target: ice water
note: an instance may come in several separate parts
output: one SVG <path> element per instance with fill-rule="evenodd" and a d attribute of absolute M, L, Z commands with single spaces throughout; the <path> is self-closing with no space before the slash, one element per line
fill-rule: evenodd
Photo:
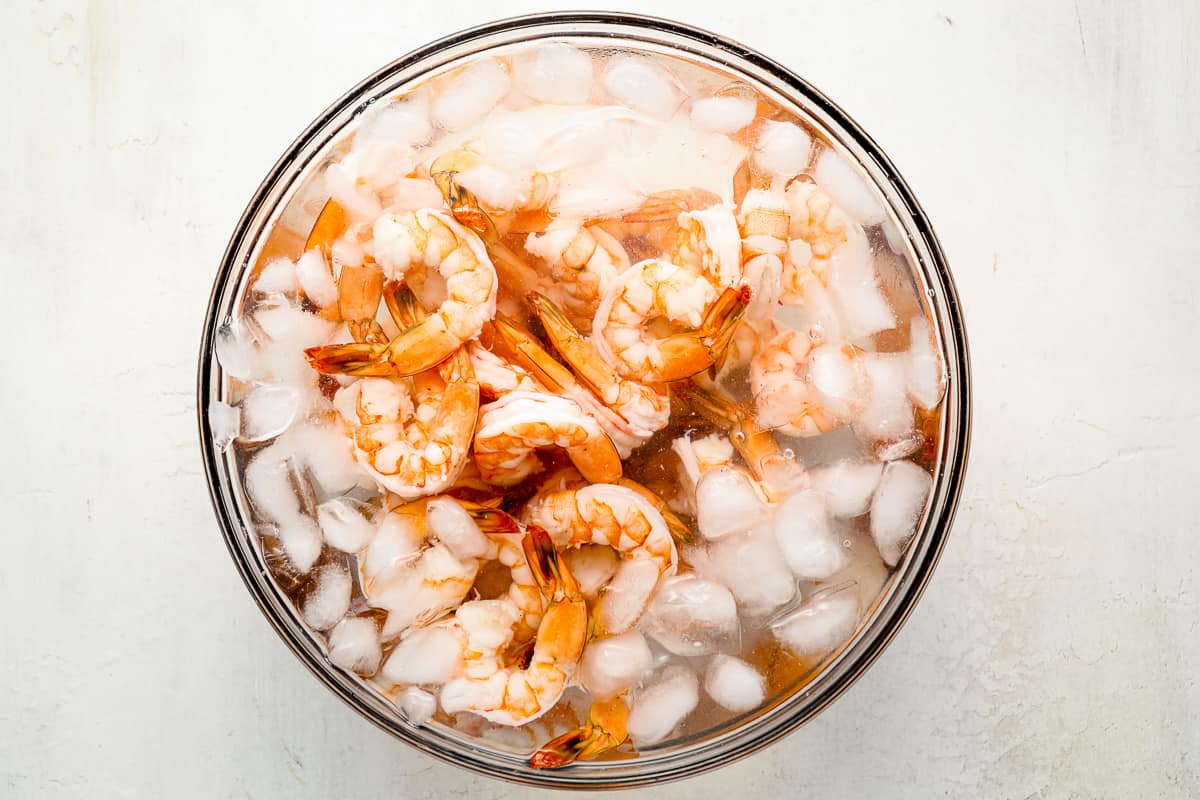
<path fill-rule="evenodd" d="M 728 354 L 704 373 L 708 385 L 750 415 L 769 419 L 779 454 L 800 466 L 804 477 L 784 495 L 765 494 L 758 512 L 721 521 L 719 536 L 701 534 L 704 503 L 719 507 L 727 495 L 700 496 L 679 444 L 731 433 L 679 402 L 666 425 L 639 440 L 623 463 L 624 474 L 655 493 L 691 530 L 693 541 L 679 545 L 677 567 L 635 630 L 611 648 L 612 658 L 633 659 L 639 674 L 613 677 L 633 709 L 632 740 L 601 757 L 623 758 L 722 728 L 797 691 L 843 650 L 866 621 L 920 528 L 938 461 L 945 376 L 938 337 L 898 224 L 859 170 L 810 122 L 733 75 L 678 57 L 557 43 L 499 50 L 425 79 L 371 105 L 302 184 L 262 247 L 238 308 L 217 336 L 230 402 L 209 413 L 223 446 L 233 446 L 267 565 L 301 618 L 327 642 L 332 664 L 359 675 L 396 706 L 398 716 L 520 755 L 585 722 L 592 697 L 573 684 L 549 712 L 521 727 L 500 726 L 468 713 L 446 714 L 437 703 L 439 684 L 453 669 L 453 642 L 441 638 L 423 649 L 433 660 L 417 669 L 403 660 L 425 625 L 448 617 L 454 608 L 418 609 L 399 631 L 376 599 L 381 580 L 415 559 L 413 533 L 386 520 L 399 502 L 358 467 L 351 438 L 330 402 L 354 377 L 318 374 L 304 360 L 305 348 L 355 339 L 338 303 L 347 266 L 371 262 L 369 234 L 305 250 L 326 228 L 366 230 L 388 208 L 445 207 L 428 169 L 439 156 L 466 147 L 476 158 L 461 179 L 493 217 L 497 242 L 546 275 L 552 271 L 547 233 L 555 223 L 588 224 L 617 244 L 630 265 L 677 250 L 680 213 L 721 205 L 734 209 L 736 279 L 756 295 Z M 540 470 L 515 487 L 470 488 L 518 517 L 542 478 L 570 462 L 554 449 L 539 453 Z M 501 598 L 511 583 L 509 567 L 491 561 L 473 569 L 468 599 Z M 778 383 L 769 383 L 756 359 L 788 329 L 799 337 Z M 428 312 L 444 299 L 446 288 L 433 273 L 413 287 Z M 614 570 L 615 556 L 592 553 L 578 569 L 600 583 Z M 500 275 L 499 308 L 530 322 L 521 297 Z M 401 329 L 380 305 L 377 337 L 394 337 Z M 763 199 L 759 230 L 748 220 L 747 197 Z M 736 452 L 726 467 L 744 476 L 747 464 Z M 812 214 L 811 224 L 796 225 L 796 208 Z M 587 334 L 586 306 L 574 319 Z M 667 213 L 640 214 L 657 201 Z"/>

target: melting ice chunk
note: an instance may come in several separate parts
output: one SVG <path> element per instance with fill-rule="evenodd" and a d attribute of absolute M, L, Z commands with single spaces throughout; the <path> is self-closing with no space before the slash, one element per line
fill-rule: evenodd
<path fill-rule="evenodd" d="M 813 594 L 799 608 L 773 623 L 771 629 L 775 636 L 798 656 L 813 656 L 825 654 L 848 640 L 853 634 L 857 623 L 859 610 L 857 585 L 851 581 Z"/>
<path fill-rule="evenodd" d="M 410 686 L 403 691 L 398 699 L 397 704 L 412 725 L 421 726 L 428 722 L 436 711 L 437 704 L 435 696 L 429 692 L 417 687 Z"/>
<path fill-rule="evenodd" d="M 932 486 L 932 479 L 924 469 L 908 461 L 894 461 L 886 464 L 871 506 L 870 530 L 881 556 L 889 566 L 895 566 L 902 557 L 915 532 Z"/>
<path fill-rule="evenodd" d="M 426 507 L 426 520 L 430 533 L 449 549 L 452 554 L 460 560 L 476 559 L 486 557 L 493 549 L 492 543 L 480 530 L 470 515 L 459 502 L 447 497 L 441 497 L 430 500 Z"/>
<path fill-rule="evenodd" d="M 910 345 L 908 353 L 908 368 L 906 384 L 909 396 L 917 406 L 927 411 L 934 409 L 941 401 L 944 390 L 943 370 L 937 353 L 934 347 L 934 340 L 928 323 L 922 316 L 913 319 L 910 325 Z"/>
<path fill-rule="evenodd" d="M 479 60 L 454 77 L 451 83 L 434 96 L 431 108 L 431 118 L 435 125 L 450 131 L 458 131 L 468 127 L 486 116 L 508 92 L 510 87 L 510 76 L 496 59 Z"/>
<path fill-rule="evenodd" d="M 613 59 L 602 77 L 603 86 L 614 100 L 630 108 L 660 119 L 665 119 L 671 116 L 683 101 L 683 95 L 673 77 L 662 69 L 639 57 L 623 56 Z"/>
<path fill-rule="evenodd" d="M 791 494 L 775 511 L 772 526 L 781 551 L 788 566 L 796 576 L 806 580 L 824 580 L 845 568 L 849 562 L 849 555 L 831 529 L 823 496 L 814 491 L 808 490 Z"/>
<path fill-rule="evenodd" d="M 264 265 L 253 285 L 256 292 L 265 294 L 280 293 L 287 294 L 294 293 L 298 286 L 296 271 L 292 262 L 288 258 L 278 257 Z"/>
<path fill-rule="evenodd" d="M 869 241 L 859 225 L 847 225 L 847 241 L 837 248 L 830 257 L 830 284 L 841 324 L 842 335 L 847 339 L 856 340 L 893 327 L 896 323 L 894 313 L 880 286 Z"/>
<path fill-rule="evenodd" d="M 906 438 L 913 430 L 913 410 L 906 392 L 906 361 L 904 356 L 896 354 L 866 354 L 861 359 L 866 385 L 866 402 L 857 414 L 853 424 L 854 430 L 864 438 L 878 442 L 893 441 Z"/>
<path fill-rule="evenodd" d="M 886 218 L 886 214 L 872 190 L 864 180 L 845 159 L 831 149 L 827 149 L 818 159 L 814 172 L 815 181 L 834 201 L 841 209 L 864 225 L 873 225 L 883 222 Z"/>
<path fill-rule="evenodd" d="M 245 442 L 261 442 L 277 437 L 290 427 L 297 416 L 300 406 L 300 393 L 292 386 L 280 384 L 269 384 L 255 387 L 239 403 L 242 421 L 240 439 Z"/>
<path fill-rule="evenodd" d="M 415 630 L 398 644 L 383 666 L 381 676 L 393 684 L 406 685 L 410 684 L 439 685 L 451 679 L 458 673 L 462 662 L 461 655 L 462 647 L 458 639 L 447 625 L 440 625 Z"/>
<path fill-rule="evenodd" d="M 221 368 L 231 376 L 240 380 L 247 380 L 255 376 L 259 367 L 259 361 L 254 338 L 244 323 L 239 320 L 228 320 L 217 329 L 214 339 L 214 351 Z"/>
<path fill-rule="evenodd" d="M 763 526 L 748 533 L 731 535 L 710 544 L 707 558 L 700 570 L 705 577 L 719 581 L 729 588 L 744 611 L 753 616 L 767 613 L 789 601 L 795 594 L 796 582 L 780 551 L 769 526 Z"/>
<path fill-rule="evenodd" d="M 351 497 L 342 497 L 328 500 L 317 507 L 317 517 L 324 539 L 330 546 L 349 553 L 355 553 L 362 549 L 370 540 L 375 531 L 375 525 L 372 519 L 373 508 Z"/>
<path fill-rule="evenodd" d="M 316 523 L 306 516 L 296 516 L 279 522 L 277 526 L 277 534 L 284 552 L 295 567 L 303 574 L 311 570 L 321 552 L 322 542 L 320 531 Z"/>
<path fill-rule="evenodd" d="M 704 686 L 706 693 L 719 705 L 731 711 L 740 712 L 748 711 L 762 703 L 765 697 L 765 679 L 750 664 L 738 658 L 723 654 L 713 656 L 705 673 Z"/>
<path fill-rule="evenodd" d="M 635 625 L 645 610 L 659 581 L 660 574 L 657 563 L 649 558 L 635 557 L 621 560 L 615 574 L 602 593 L 595 610 L 595 617 L 598 628 L 609 633 L 621 633 Z"/>
<path fill-rule="evenodd" d="M 755 146 L 755 158 L 758 165 L 766 172 L 774 177 L 788 179 L 802 172 L 807 166 L 812 146 L 812 138 L 804 129 L 793 123 L 785 122 L 765 121 Z"/>
<path fill-rule="evenodd" d="M 335 425 L 295 425 L 275 443 L 285 445 L 302 461 L 324 498 L 343 495 L 358 484 L 363 478 L 363 474 L 354 459 L 352 442 Z"/>
<path fill-rule="evenodd" d="M 713 97 L 695 101 L 691 110 L 691 120 L 693 125 L 703 131 L 724 134 L 733 133 L 743 128 L 753 120 L 756 110 L 756 104 L 753 99 L 737 97 Z"/>
<path fill-rule="evenodd" d="M 580 684 L 598 700 L 604 700 L 615 696 L 634 684 L 651 664 L 652 654 L 642 634 L 634 629 L 619 635 L 590 641 L 583 653 L 577 678 Z"/>
<path fill-rule="evenodd" d="M 296 264 L 295 273 L 301 287 L 309 299 L 318 306 L 323 308 L 336 302 L 338 298 L 337 285 L 320 249 L 313 248 L 302 255 Z"/>
<path fill-rule="evenodd" d="M 699 696 L 698 680 L 693 672 L 681 666 L 672 666 L 665 669 L 656 681 L 639 692 L 633 702 L 628 721 L 628 732 L 636 746 L 640 747 L 654 744 L 666 738 L 698 704 Z"/>
<path fill-rule="evenodd" d="M 662 580 L 643 623 L 645 631 L 671 653 L 684 656 L 699 656 L 719 652 L 736 652 L 740 647 L 740 627 L 735 599 L 728 589 L 720 584 L 700 578 L 693 574 L 675 576 Z"/>
<path fill-rule="evenodd" d="M 710 540 L 745 531 L 754 527 L 766 516 L 767 508 L 751 482 L 751 478 L 742 470 L 730 467 L 722 467 L 702 474 L 696 486 L 696 500 L 698 528 L 701 535 Z"/>
<path fill-rule="evenodd" d="M 329 636 L 329 657 L 331 662 L 342 669 L 366 676 L 372 675 L 378 670 L 381 659 L 381 651 L 378 626 L 373 620 L 363 617 L 349 617 L 336 624 Z"/>
<path fill-rule="evenodd" d="M 420 555 L 421 547 L 425 539 L 425 532 L 412 516 L 393 511 L 386 514 L 368 545 L 360 566 L 364 576 L 370 580 L 384 575 L 394 569 L 411 562 Z"/>
<path fill-rule="evenodd" d="M 302 613 L 306 622 L 317 630 L 327 630 L 337 624 L 345 615 L 349 608 L 352 586 L 351 576 L 343 566 L 336 564 L 327 564 L 316 573 L 315 584 L 305 597 L 302 607 Z"/>
<path fill-rule="evenodd" d="M 825 496 L 827 507 L 831 515 L 840 518 L 852 518 L 866 513 L 875 490 L 879 483 L 883 467 L 881 463 L 872 461 L 862 462 L 847 460 L 841 460 L 832 464 L 812 470 L 810 474 L 812 487 Z"/>
<path fill-rule="evenodd" d="M 233 441 L 239 435 L 241 409 L 219 401 L 211 401 L 208 407 L 208 417 L 209 425 L 214 444 L 219 452 L 225 452 Z"/>
<path fill-rule="evenodd" d="M 574 104 L 585 103 L 591 93 L 593 77 L 592 59 L 585 53 L 566 43 L 547 43 L 533 48 L 514 59 L 514 78 L 517 85 L 530 98 L 544 103 L 559 104 Z"/>

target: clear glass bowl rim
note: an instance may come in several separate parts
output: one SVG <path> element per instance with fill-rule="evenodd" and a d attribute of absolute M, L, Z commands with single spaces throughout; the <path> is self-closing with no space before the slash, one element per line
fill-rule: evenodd
<path fill-rule="evenodd" d="M 247 587 L 268 621 L 301 662 L 337 696 L 374 724 L 431 756 L 485 775 L 525 785 L 553 788 L 594 789 L 630 788 L 689 777 L 736 761 L 772 744 L 816 715 L 844 692 L 872 664 L 907 619 L 934 571 L 952 524 L 964 480 L 970 441 L 971 387 L 967 340 L 960 303 L 943 251 L 922 208 L 881 148 L 850 116 L 809 83 L 776 62 L 728 38 L 675 21 L 638 14 L 607 12 L 550 12 L 513 17 L 466 29 L 432 42 L 388 64 L 356 85 L 317 117 L 276 162 L 254 194 L 234 229 L 216 276 L 207 309 L 200 349 L 197 386 L 199 436 L 209 493 L 226 545 Z M 267 227 L 269 211 L 295 179 L 304 173 L 317 151 L 366 105 L 362 98 L 400 72 L 435 67 L 438 55 L 475 44 L 477 52 L 530 37 L 593 36 L 646 42 L 697 55 L 770 86 L 848 137 L 844 142 L 886 195 L 904 228 L 929 291 L 929 307 L 939 323 L 949 379 L 944 408 L 942 456 L 929 511 L 902 568 L 866 626 L 822 674 L 767 714 L 757 716 L 734 730 L 684 748 L 649 758 L 575 765 L 565 770 L 534 770 L 503 755 L 399 722 L 386 704 L 366 692 L 364 686 L 327 663 L 318 644 L 283 601 L 249 539 L 255 534 L 243 522 L 228 459 L 216 451 L 205 417 L 209 401 L 220 398 L 221 372 L 213 353 L 216 329 L 228 312 L 226 300 L 251 262 L 249 256 Z"/>

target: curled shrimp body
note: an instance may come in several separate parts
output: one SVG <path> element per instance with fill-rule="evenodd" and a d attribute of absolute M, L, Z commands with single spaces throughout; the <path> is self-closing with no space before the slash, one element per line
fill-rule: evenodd
<path fill-rule="evenodd" d="M 658 509 L 637 491 L 623 486 L 607 484 L 593 484 L 584 488 L 549 491 L 539 495 L 526 508 L 526 521 L 548 531 L 558 547 L 566 549 L 587 544 L 602 544 L 613 548 L 623 557 L 616 574 L 604 591 L 594 609 L 594 623 L 599 636 L 620 633 L 633 626 L 641 616 L 662 577 L 674 573 L 677 562 L 676 546 L 667 523 Z"/>
<path fill-rule="evenodd" d="M 531 528 L 522 541 L 527 563 L 547 602 L 537 632 L 528 666 L 521 668 L 509 663 L 505 652 L 511 641 L 511 629 L 517 619 L 516 611 L 507 609 L 506 601 L 479 601 L 462 605 L 456 613 L 455 621 L 465 635 L 463 675 L 444 683 L 440 695 L 441 707 L 448 713 L 471 712 L 497 724 L 517 726 L 538 718 L 557 702 L 575 671 L 587 637 L 588 615 L 586 604 L 575 580 L 544 531 Z M 493 604 L 479 609 L 477 603 Z"/>
<path fill-rule="evenodd" d="M 729 289 L 720 294 L 707 279 L 688 270 L 658 259 L 649 259 L 631 267 L 599 306 L 593 325 L 597 335 L 594 341 L 601 355 L 624 377 L 659 382 L 680 380 L 703 370 L 715 363 L 726 346 L 749 301 L 749 291 Z M 663 326 L 676 330 L 664 336 L 656 335 L 652 329 Z"/>
<path fill-rule="evenodd" d="M 542 234 L 530 234 L 525 243 L 525 249 L 546 262 L 552 283 L 548 289 L 560 302 L 575 324 L 589 329 L 596 310 L 602 298 L 616 282 L 620 274 L 630 267 L 630 262 L 621 244 L 611 235 L 598 226 L 555 220 Z"/>
<path fill-rule="evenodd" d="M 858 393 L 860 367 L 857 350 L 851 346 L 819 341 L 794 329 L 783 329 L 751 360 L 750 379 L 755 396 L 759 425 L 796 436 L 811 436 L 832 431 L 851 418 Z"/>
<path fill-rule="evenodd" d="M 611 482 L 621 476 L 621 462 L 616 448 L 597 422 L 569 398 L 546 393 L 517 390 L 509 393 L 480 409 L 479 425 L 474 444 L 474 456 L 482 477 L 489 482 L 501 486 L 514 486 L 542 467 L 536 453 L 538 449 L 555 447 L 564 449 L 581 473 L 591 481 Z"/>
<path fill-rule="evenodd" d="M 445 282 L 446 300 L 426 318 L 406 329 L 387 344 L 357 343 L 309 348 L 305 354 L 317 371 L 365 376 L 410 375 L 428 369 L 446 359 L 465 342 L 479 335 L 484 323 L 494 317 L 498 283 L 496 271 L 479 237 L 444 213 L 429 209 L 384 214 L 376 221 L 373 228 L 375 259 L 387 277 L 398 282 L 424 279 L 424 269 L 435 268 Z"/>
<path fill-rule="evenodd" d="M 688 268 L 705 277 L 715 286 L 721 288 L 742 286 L 743 271 L 741 263 L 740 233 L 732 204 L 718 204 L 702 210 L 683 212 L 678 217 L 678 235 L 671 255 L 672 261 Z"/>
<path fill-rule="evenodd" d="M 790 240 L 783 275 L 784 300 L 790 304 L 806 300 L 805 282 L 813 277 L 822 284 L 827 284 L 831 257 L 836 249 L 848 240 L 848 219 L 834 204 L 831 198 L 815 184 L 802 181 L 793 181 L 786 190 L 786 199 L 789 213 L 788 234 Z"/>
<path fill-rule="evenodd" d="M 333 402 L 354 445 L 355 459 L 381 487 L 404 499 L 413 499 L 438 493 L 452 485 L 467 462 L 479 406 L 479 387 L 465 351 L 459 350 L 434 371 L 423 373 L 410 380 L 398 378 L 367 378 L 338 389 Z"/>

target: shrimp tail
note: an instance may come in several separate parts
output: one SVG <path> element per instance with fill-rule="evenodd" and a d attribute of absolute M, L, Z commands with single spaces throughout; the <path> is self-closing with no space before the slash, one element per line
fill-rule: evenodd
<path fill-rule="evenodd" d="M 582 596 L 578 584 L 557 551 L 549 534 L 538 525 L 526 525 L 527 534 L 521 544 L 528 564 L 539 587 L 548 601 L 553 602 L 565 599 L 572 600 Z"/>
<path fill-rule="evenodd" d="M 737 326 L 744 314 L 749 303 L 751 293 L 749 287 L 726 288 L 706 312 L 700 328 L 695 331 L 677 334 L 666 338 L 661 343 L 664 364 L 657 372 L 656 378 L 663 382 L 672 382 L 686 379 L 707 369 L 715 364 L 730 345 Z"/>
<path fill-rule="evenodd" d="M 397 374 L 386 360 L 387 345 L 363 341 L 345 344 L 328 345 L 306 348 L 305 355 L 312 368 L 323 374 L 340 374 L 363 377 L 383 377 Z"/>
<path fill-rule="evenodd" d="M 498 343 L 517 364 L 531 373 L 547 388 L 560 393 L 574 382 L 571 371 L 555 360 L 535 338 L 532 334 L 513 321 L 498 313 L 491 322 L 490 333 Z M 541 296 L 530 292 L 530 296 Z"/>
<path fill-rule="evenodd" d="M 629 709 L 623 698 L 619 696 L 610 700 L 594 702 L 591 707 L 587 724 L 552 739 L 536 751 L 530 759 L 530 766 L 537 769 L 562 767 L 577 760 L 590 760 L 623 744 L 628 739 L 627 724 Z"/>
<path fill-rule="evenodd" d="M 595 395 L 602 397 L 606 395 L 603 385 L 616 379 L 594 348 L 580 333 L 556 304 L 543 294 L 531 291 L 527 296 L 527 301 L 534 310 L 542 324 L 551 343 L 569 365 L 579 381 Z"/>

